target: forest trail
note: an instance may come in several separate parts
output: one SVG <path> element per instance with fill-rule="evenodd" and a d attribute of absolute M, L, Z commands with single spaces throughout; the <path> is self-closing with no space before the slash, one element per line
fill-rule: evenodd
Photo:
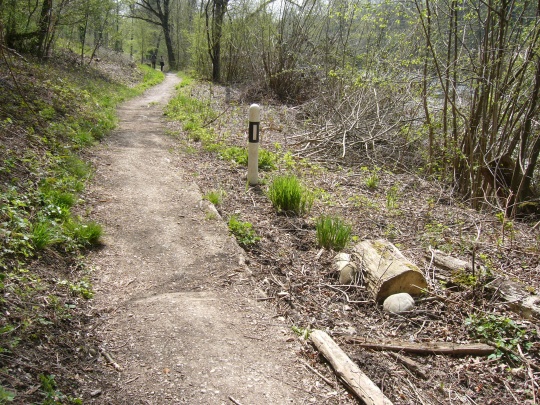
<path fill-rule="evenodd" d="M 101 361 L 108 364 L 106 373 L 95 382 L 92 404 L 231 404 L 233 398 L 243 405 L 259 404 L 314 403 L 322 399 L 312 390 L 318 383 L 296 358 L 301 345 L 284 322 L 273 316 L 269 308 L 247 298 L 250 282 L 249 271 L 241 261 L 242 251 L 228 232 L 227 226 L 203 200 L 197 186 L 176 162 L 182 157 L 175 152 L 174 140 L 166 134 L 166 124 L 162 117 L 164 107 L 173 94 L 179 78 L 168 73 L 164 82 L 119 108 L 119 127 L 94 152 L 94 161 L 97 171 L 89 198 L 93 201 L 93 217 L 105 226 L 104 247 L 89 258 L 94 269 L 95 311 L 100 315 L 94 329 L 101 342 Z M 231 278 L 244 279 L 245 283 L 230 283 Z"/>

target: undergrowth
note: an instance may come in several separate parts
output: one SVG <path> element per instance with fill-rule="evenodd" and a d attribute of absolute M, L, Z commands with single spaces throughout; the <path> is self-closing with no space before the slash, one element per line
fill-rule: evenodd
<path fill-rule="evenodd" d="M 77 382 L 73 375 L 64 375 L 66 358 L 76 359 L 77 355 L 72 353 L 83 338 L 74 325 L 82 325 L 79 319 L 86 306 L 85 301 L 93 296 L 90 271 L 80 260 L 87 249 L 97 246 L 103 233 L 102 225 L 87 219 L 82 195 L 86 184 L 92 177 L 92 168 L 85 160 L 85 149 L 103 138 L 116 124 L 115 110 L 118 104 L 162 80 L 164 74 L 141 66 L 144 78 L 138 86 L 130 87 L 113 82 L 89 67 L 74 68 L 70 65 L 40 64 L 13 58 L 7 60 L 16 82 L 5 83 L 7 91 L 0 95 L 0 256 L 0 403 L 13 400 L 22 403 L 82 403 L 80 399 L 66 394 Z M 48 357 L 62 359 L 49 362 L 40 362 L 38 354 L 33 353 L 38 346 Z M 6 73 L 7 67 L 4 61 L 0 66 L 0 73 Z M 34 385 L 39 389 L 27 390 Z M 19 360 L 23 354 L 26 360 Z"/>
<path fill-rule="evenodd" d="M 228 224 L 229 230 L 235 237 L 240 246 L 246 247 L 246 248 L 256 244 L 261 239 L 256 233 L 253 229 L 253 225 L 248 222 L 244 222 L 239 219 L 237 215 L 232 215 L 229 219 Z"/>

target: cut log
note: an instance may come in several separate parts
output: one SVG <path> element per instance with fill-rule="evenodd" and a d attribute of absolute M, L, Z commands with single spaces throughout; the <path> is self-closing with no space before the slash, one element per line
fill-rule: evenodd
<path fill-rule="evenodd" d="M 463 355 L 477 355 L 482 356 L 489 355 L 495 352 L 496 348 L 490 345 L 481 343 L 459 344 L 447 342 L 418 342 L 418 343 L 402 341 L 391 341 L 383 342 L 361 338 L 347 337 L 345 341 L 373 350 L 406 352 L 424 354 L 439 354 L 454 355 L 458 356 Z"/>
<path fill-rule="evenodd" d="M 358 397 L 368 405 L 388 405 L 392 403 L 382 392 L 360 369 L 334 341 L 330 336 L 323 331 L 315 330 L 310 335 L 311 340 L 317 348 L 331 364 L 337 374 Z"/>
<path fill-rule="evenodd" d="M 525 318 L 529 319 L 533 318 L 540 319 L 540 296 L 536 295 L 531 295 L 523 284 L 499 278 L 485 285 L 485 288 L 491 291 L 509 306 L 511 310 L 521 315 Z"/>
<path fill-rule="evenodd" d="M 381 302 L 389 296 L 398 293 L 404 292 L 414 296 L 421 294 L 423 289 L 427 288 L 427 284 L 424 275 L 417 266 L 412 263 L 391 243 L 385 240 L 374 240 L 376 241 L 365 240 L 356 245 L 354 249 L 356 257 L 361 264 L 361 268 L 365 273 L 365 279 L 369 292 L 370 290 L 377 302 Z"/>
<path fill-rule="evenodd" d="M 533 318 L 540 319 L 540 296 L 536 295 L 532 295 L 526 290 L 526 286 L 520 283 L 500 278 L 497 279 L 485 285 L 485 288 L 490 291 L 502 301 L 505 302 L 512 311 L 521 315 L 525 318 L 529 319 Z M 449 256 L 442 252 L 437 250 L 432 250 L 428 255 L 429 260 L 433 259 L 433 264 L 439 268 L 449 270 L 453 272 L 458 271 L 466 271 L 472 273 L 472 264 L 463 260 Z M 477 273 L 482 274 L 486 272 L 483 267 L 477 267 Z"/>

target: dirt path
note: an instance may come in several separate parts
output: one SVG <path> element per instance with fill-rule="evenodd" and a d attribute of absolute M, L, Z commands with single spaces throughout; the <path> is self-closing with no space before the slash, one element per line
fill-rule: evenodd
<path fill-rule="evenodd" d="M 289 328 L 266 308 L 247 298 L 249 272 L 240 262 L 242 252 L 228 233 L 226 226 L 201 199 L 198 188 L 174 161 L 182 157 L 172 154 L 174 142 L 164 134 L 165 125 L 161 118 L 163 107 L 173 94 L 178 78 L 168 73 L 165 82 L 119 108 L 120 126 L 95 153 L 97 172 L 92 193 L 95 200 L 94 215 L 106 228 L 105 247 L 90 258 L 95 270 L 96 309 L 102 316 L 95 329 L 103 343 L 102 348 L 122 369 L 116 371 L 110 364 L 104 381 L 96 381 L 93 403 L 118 404 L 231 404 L 230 396 L 242 404 L 321 403 L 321 394 L 309 393 L 318 383 L 298 360 L 296 353 L 302 344 L 293 338 Z M 245 278 L 247 287 L 233 285 L 228 281 L 232 278 Z"/>

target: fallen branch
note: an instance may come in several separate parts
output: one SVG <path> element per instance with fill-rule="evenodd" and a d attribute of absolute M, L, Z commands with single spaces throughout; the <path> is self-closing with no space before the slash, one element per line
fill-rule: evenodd
<path fill-rule="evenodd" d="M 314 330 L 310 335 L 311 340 L 316 347 L 332 365 L 336 373 L 358 397 L 368 405 L 388 405 L 392 403 L 383 393 L 360 369 L 334 341 L 329 335 L 324 332 L 319 330 Z"/>
<path fill-rule="evenodd" d="M 477 355 L 482 356 L 491 354 L 495 352 L 496 348 L 490 345 L 481 343 L 460 344 L 445 342 L 421 342 L 417 343 L 401 341 L 393 341 L 383 342 L 370 340 L 362 338 L 348 337 L 345 339 L 349 343 L 355 344 L 365 348 L 376 350 L 400 351 L 413 353 L 432 354 L 463 355 Z"/>
<path fill-rule="evenodd" d="M 419 377 L 427 381 L 428 377 L 421 365 L 413 360 L 401 355 L 397 353 L 390 352 L 389 355 Z"/>

